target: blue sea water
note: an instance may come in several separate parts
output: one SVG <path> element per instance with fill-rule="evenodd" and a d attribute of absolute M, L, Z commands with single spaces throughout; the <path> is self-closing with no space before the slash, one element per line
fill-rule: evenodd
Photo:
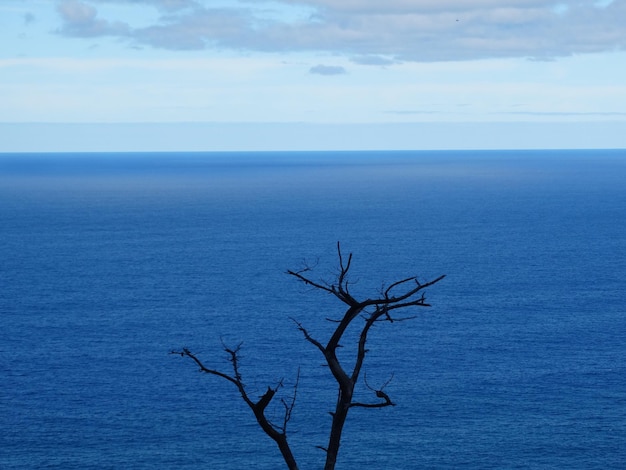
<path fill-rule="evenodd" d="M 260 430 L 231 383 L 199 373 L 194 363 L 167 353 L 186 345 L 210 366 L 229 372 L 221 341 L 232 346 L 243 340 L 241 372 L 252 397 L 283 379 L 288 395 L 300 367 L 299 395 L 288 432 L 301 469 L 321 469 L 329 419 L 336 392 L 318 351 L 305 341 L 290 317 L 302 322 L 313 336 L 324 341 L 333 325 L 324 319 L 342 314 L 341 303 L 298 283 L 284 272 L 307 263 L 316 267 L 310 275 L 329 280 L 336 272 L 336 242 L 354 255 L 351 271 L 354 296 L 373 296 L 383 285 L 414 274 L 424 281 L 445 273 L 448 277 L 426 291 L 430 309 L 419 309 L 414 320 L 378 325 L 372 330 L 365 370 L 369 383 L 378 387 L 394 376 L 385 390 L 398 406 L 380 409 L 353 409 L 346 426 L 338 468 L 405 469 L 623 469 L 626 465 L 626 151 L 232 153 L 182 154 L 0 154 L 0 469 L 274 469 L 284 467 L 276 446 Z M 364 385 L 358 397 L 371 399 Z"/>

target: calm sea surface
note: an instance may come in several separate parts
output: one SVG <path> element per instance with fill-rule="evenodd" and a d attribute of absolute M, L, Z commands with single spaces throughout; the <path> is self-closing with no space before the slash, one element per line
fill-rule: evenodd
<path fill-rule="evenodd" d="M 372 331 L 365 371 L 369 383 L 378 387 L 394 376 L 385 390 L 398 406 L 381 409 L 353 409 L 346 426 L 338 469 L 626 469 L 626 151 L 537 151 L 529 152 L 443 152 L 19 155 L 0 156 L 0 469 L 277 469 L 283 466 L 278 449 L 263 433 L 230 382 L 200 374 L 191 362 L 167 353 L 185 345 L 201 356 L 208 366 L 230 371 L 220 342 L 233 346 L 242 341 L 242 375 L 252 397 L 284 378 L 287 395 L 301 367 L 298 399 L 289 431 L 301 469 L 321 469 L 329 415 L 337 392 L 318 352 L 301 337 L 290 316 L 303 323 L 314 337 L 325 342 L 333 325 L 324 319 L 342 314 L 342 306 L 333 298 L 300 285 L 284 271 L 315 264 L 312 276 L 330 280 L 336 271 L 336 242 L 353 254 L 353 295 L 368 298 L 393 281 L 415 274 L 424 281 L 445 273 L 447 278 L 426 292 L 431 308 L 419 310 L 414 321 L 379 324 Z M 369 400 L 371 392 L 361 386 L 359 399 Z"/>

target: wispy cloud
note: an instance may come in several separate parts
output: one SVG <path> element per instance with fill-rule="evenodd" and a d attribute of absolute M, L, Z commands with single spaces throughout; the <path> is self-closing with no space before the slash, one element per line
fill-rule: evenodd
<path fill-rule="evenodd" d="M 91 3 L 96 4 L 143 4 L 155 7 L 161 10 L 168 11 L 175 11 L 184 9 L 201 7 L 203 0 L 87 0 Z"/>
<path fill-rule="evenodd" d="M 385 66 L 396 64 L 398 63 L 398 61 L 381 56 L 377 55 L 358 55 L 360 56 L 355 56 L 350 59 L 353 62 L 360 65 Z"/>
<path fill-rule="evenodd" d="M 310 68 L 309 72 L 312 74 L 324 75 L 328 76 L 335 75 L 341 75 L 346 73 L 346 69 L 341 66 L 332 66 L 320 64 Z"/>
<path fill-rule="evenodd" d="M 597 117 L 621 117 L 626 116 L 626 112 L 566 112 L 568 111 L 560 112 L 553 112 L 531 111 L 521 111 L 519 112 L 513 112 L 497 113 L 500 114 L 516 115 L 537 116 L 560 116 L 564 117 L 569 116 L 573 116 L 578 117 L 582 116 Z"/>
<path fill-rule="evenodd" d="M 29 25 L 35 21 L 36 19 L 35 15 L 33 13 L 27 12 L 28 13 L 24 13 L 23 17 L 24 23 L 25 25 Z"/>

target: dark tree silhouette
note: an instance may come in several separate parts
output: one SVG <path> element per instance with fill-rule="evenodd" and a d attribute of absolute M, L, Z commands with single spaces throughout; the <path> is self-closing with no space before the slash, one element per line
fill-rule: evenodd
<path fill-rule="evenodd" d="M 294 319 L 295 324 L 306 340 L 320 351 L 337 384 L 338 394 L 334 409 L 331 413 L 332 421 L 327 447 L 321 447 L 326 453 L 325 470 L 335 470 L 344 425 L 350 409 L 355 407 L 380 408 L 395 405 L 384 390 L 391 378 L 379 389 L 370 386 L 364 374 L 364 384 L 377 397 L 371 404 L 353 400 L 355 386 L 359 380 L 367 352 L 366 345 L 369 332 L 376 322 L 393 322 L 407 320 L 415 317 L 396 317 L 398 310 L 414 307 L 429 307 L 424 295 L 424 289 L 443 279 L 444 275 L 427 282 L 420 282 L 413 276 L 395 282 L 384 288 L 374 297 L 358 300 L 350 293 L 348 275 L 352 261 L 352 253 L 345 260 L 338 242 L 337 247 L 339 270 L 335 281 L 331 283 L 315 280 L 308 276 L 312 269 L 309 265 L 298 271 L 287 270 L 287 274 L 309 286 L 332 295 L 344 304 L 345 311 L 340 319 L 331 321 L 337 324 L 327 343 L 322 342 L 312 336 L 302 323 Z M 282 379 L 275 387 L 268 387 L 266 392 L 256 401 L 251 399 L 243 383 L 239 368 L 239 353 L 241 344 L 232 349 L 223 344 L 232 368 L 231 375 L 205 367 L 199 358 L 187 348 L 172 353 L 191 358 L 200 368 L 202 372 L 218 376 L 231 382 L 236 386 L 244 402 L 249 406 L 263 431 L 276 442 L 289 469 L 298 469 L 297 463 L 287 441 L 287 428 L 296 400 L 299 372 L 293 395 L 289 398 L 280 400 L 284 410 L 282 421 L 279 425 L 266 418 L 266 409 L 283 385 Z M 358 317 L 364 321 L 358 328 L 356 355 L 348 367 L 336 355 L 348 328 Z"/>

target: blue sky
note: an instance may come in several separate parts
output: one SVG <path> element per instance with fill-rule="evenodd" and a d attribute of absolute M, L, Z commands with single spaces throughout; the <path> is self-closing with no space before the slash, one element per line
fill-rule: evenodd
<path fill-rule="evenodd" d="M 600 1 L 485 0 L 242 0 L 1 0 L 0 5 L 0 151 L 43 151 L 369 149 L 626 147 L 626 0 Z"/>

